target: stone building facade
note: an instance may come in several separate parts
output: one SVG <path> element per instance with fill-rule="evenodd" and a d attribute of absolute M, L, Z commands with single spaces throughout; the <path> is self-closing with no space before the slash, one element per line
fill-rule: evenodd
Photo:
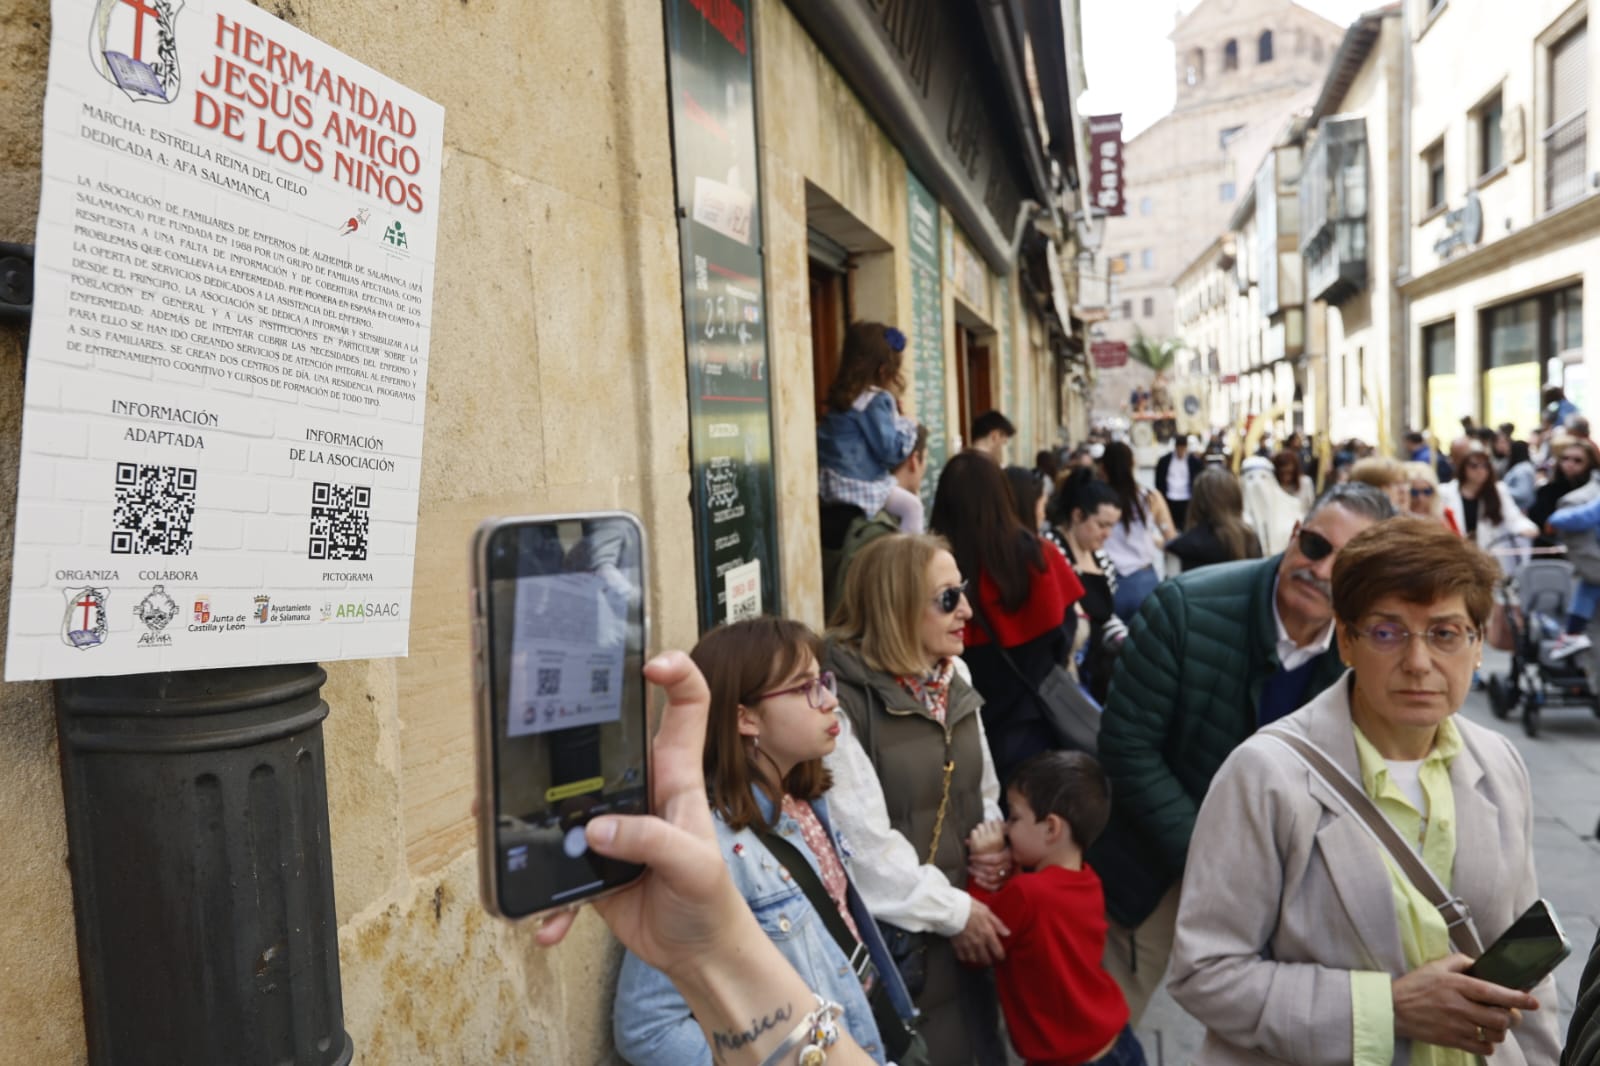
<path fill-rule="evenodd" d="M 471 806 L 474 771 L 466 550 L 475 525 L 487 515 L 625 508 L 640 514 L 651 534 L 654 629 L 660 647 L 690 647 L 699 635 L 685 333 L 662 3 L 642 0 L 573 5 L 424 3 L 405 7 L 329 0 L 269 0 L 259 6 L 445 106 L 442 203 L 414 584 L 417 605 L 407 658 L 328 663 L 327 784 L 345 1023 L 361 1063 L 611 1062 L 610 1003 L 619 948 L 590 912 L 559 949 L 539 950 L 529 929 L 495 922 L 478 906 Z M 917 310 L 930 311 L 934 340 L 913 351 L 907 411 L 945 425 L 949 453 L 978 403 L 1005 408 L 1021 429 L 1011 454 L 1025 461 L 1083 417 L 1069 384 L 1080 344 L 1053 258 L 1033 222 L 1080 206 L 1060 200 L 1080 136 L 1059 103 L 1021 107 L 1022 56 L 1030 54 L 1043 88 L 1075 62 L 1076 4 L 1061 5 L 1058 22 L 948 35 L 961 50 L 953 77 L 969 71 L 988 87 L 975 126 L 1005 130 L 997 148 L 1019 189 L 995 241 L 969 204 L 928 171 L 971 160 L 971 144 L 911 146 L 867 100 L 881 104 L 782 0 L 728 1 L 747 13 L 754 40 L 776 498 L 762 520 L 777 527 L 782 610 L 818 628 L 823 622 L 814 444 L 820 366 L 845 319 L 875 318 L 907 327 Z M 87 1062 L 79 972 L 96 961 L 78 958 L 51 685 L 0 685 L 0 809 L 8 826 L 0 887 L 13 912 L 0 931 L 0 1061 Z M 48 0 L 0 0 L 0 50 L 12 57 L 9 105 L 0 116 L 0 240 L 30 243 L 37 220 L 43 96 L 50 38 Z M 11 558 L 26 328 L 0 323 L 0 559 Z M 837 24 L 872 34 L 889 53 L 897 42 L 881 4 L 844 0 L 827 6 Z M 934 205 L 921 219 L 939 239 L 920 296 L 911 260 L 914 178 Z M 976 27 L 992 4 L 941 5 Z M 9 567 L 0 567 L 0 617 L 7 611 Z"/>
<path fill-rule="evenodd" d="M 1560 385 L 1585 409 L 1600 399 L 1586 364 L 1586 343 L 1600 335 L 1600 141 L 1600 54 L 1589 32 L 1587 2 L 1540 0 L 1506 7 L 1484 0 L 1406 0 L 1404 9 L 1412 71 L 1407 154 L 1409 205 L 1405 265 L 1400 277 L 1410 352 L 1407 415 L 1412 426 L 1429 426 L 1443 440 L 1458 434 L 1457 417 L 1468 413 L 1486 424 L 1513 423 L 1520 435 L 1538 423 L 1541 386 Z M 1485 34 L 1479 21 L 1493 12 L 1497 32 Z"/>
<path fill-rule="evenodd" d="M 1112 269 L 1111 319 L 1100 326 L 1107 340 L 1131 340 L 1140 333 L 1163 338 L 1173 329 L 1173 281 L 1226 226 L 1266 150 L 1279 137 L 1290 115 L 1311 105 L 1343 32 L 1340 27 L 1287 0 L 1205 0 L 1178 23 L 1170 36 L 1175 48 L 1177 96 L 1173 111 L 1124 144 L 1127 216 L 1108 221 L 1104 246 Z"/>

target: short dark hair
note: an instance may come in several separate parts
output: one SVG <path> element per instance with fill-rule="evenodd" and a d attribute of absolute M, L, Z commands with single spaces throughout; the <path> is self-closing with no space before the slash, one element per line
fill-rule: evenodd
<path fill-rule="evenodd" d="M 1393 503 L 1385 491 L 1369 484 L 1351 481 L 1329 486 L 1315 501 L 1305 520 L 1309 520 L 1325 507 L 1336 505 L 1356 515 L 1378 522 L 1394 517 L 1396 513 Z"/>
<path fill-rule="evenodd" d="M 1493 605 L 1493 591 L 1502 574 L 1497 563 L 1473 541 L 1460 537 L 1435 519 L 1406 515 L 1373 525 L 1355 536 L 1339 551 L 1332 573 L 1332 598 L 1335 614 L 1346 627 L 1356 625 L 1382 597 L 1395 596 L 1408 603 L 1428 605 L 1453 595 L 1461 596 L 1474 627 L 1483 628 Z"/>
<path fill-rule="evenodd" d="M 1405 434 L 1405 440 L 1411 444 L 1423 444 L 1425 440 L 1424 436 L 1421 432 L 1412 430 Z"/>
<path fill-rule="evenodd" d="M 1077 846 L 1087 850 L 1098 838 L 1108 822 L 1111 800 L 1111 785 L 1102 767 L 1091 755 L 1077 751 L 1047 751 L 1026 760 L 1015 770 L 1007 786 L 1025 799 L 1037 820 L 1054 813 L 1067 823 Z"/>
<path fill-rule="evenodd" d="M 972 422 L 971 430 L 973 440 L 981 440 L 996 431 L 1001 431 L 1006 438 L 1014 437 L 1017 432 L 1015 425 L 1004 415 L 996 410 L 991 410 L 978 415 Z"/>

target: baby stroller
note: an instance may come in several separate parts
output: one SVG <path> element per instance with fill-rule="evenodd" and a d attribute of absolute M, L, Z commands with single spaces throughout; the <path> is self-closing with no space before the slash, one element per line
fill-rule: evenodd
<path fill-rule="evenodd" d="M 1491 674 L 1486 685 L 1491 712 L 1498 718 L 1505 720 L 1520 703 L 1524 730 L 1529 738 L 1538 736 L 1542 711 L 1548 706 L 1585 705 L 1600 713 L 1585 665 L 1590 653 L 1582 653 L 1563 659 L 1551 659 L 1549 649 L 1563 630 L 1574 577 L 1573 564 L 1560 559 L 1534 558 L 1520 566 L 1513 577 L 1505 578 L 1496 594 L 1509 631 L 1512 661 L 1506 675 Z"/>

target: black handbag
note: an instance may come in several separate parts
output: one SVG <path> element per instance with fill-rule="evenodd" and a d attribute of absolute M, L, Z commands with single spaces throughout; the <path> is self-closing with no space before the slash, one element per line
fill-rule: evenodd
<path fill-rule="evenodd" d="M 798 885 L 848 960 L 853 964 L 866 953 L 865 947 L 854 935 L 844 921 L 836 904 L 809 863 L 797 848 L 775 832 L 757 827 L 757 835 Z M 886 984 L 880 979 L 875 984 L 867 1000 L 884 1045 L 887 1060 L 901 1066 L 929 1066 L 930 1058 L 924 1039 L 911 1023 L 900 1016 L 888 996 Z M 892 929 L 903 936 L 919 938 L 918 959 L 925 959 L 925 941 L 922 934 L 911 934 L 898 927 L 879 926 L 888 942 L 887 930 Z M 870 959 L 863 959 L 862 968 L 871 969 Z M 886 943 L 893 955 L 893 943 Z"/>
<path fill-rule="evenodd" d="M 978 621 L 1009 668 L 1033 697 L 1043 720 L 1050 727 L 1060 748 L 1096 754 L 1102 710 L 1082 689 L 1069 672 L 1062 665 L 1056 664 L 1037 685 L 1031 682 L 1012 659 L 990 625 L 982 609 L 973 601 L 974 618 Z"/>
<path fill-rule="evenodd" d="M 878 922 L 879 929 L 909 995 L 914 999 L 921 995 L 926 983 L 927 934 L 923 932 L 913 932 L 892 924 Z"/>

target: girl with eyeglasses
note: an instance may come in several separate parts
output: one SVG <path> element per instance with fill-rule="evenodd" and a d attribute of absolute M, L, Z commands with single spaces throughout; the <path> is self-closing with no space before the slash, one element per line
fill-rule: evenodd
<path fill-rule="evenodd" d="M 711 694 L 703 766 L 718 846 L 735 885 L 763 929 L 814 992 L 843 1008 L 839 1024 L 877 1062 L 906 1060 L 912 1038 L 904 1020 L 914 1017 L 913 1005 L 870 911 L 851 879 L 851 855 L 833 822 L 827 800 L 831 779 L 822 759 L 834 750 L 842 730 L 834 674 L 821 669 L 822 643 L 807 627 L 793 621 L 766 617 L 725 625 L 706 635 L 690 655 L 706 679 Z M 621 971 L 612 1015 L 618 1052 L 631 1064 L 709 1064 L 714 1060 L 700 1026 L 668 977 L 629 952 Z"/>
<path fill-rule="evenodd" d="M 835 822 L 857 853 L 856 883 L 874 918 L 882 925 L 923 1018 L 920 1027 L 935 1066 L 1004 1063 L 995 990 L 987 969 L 967 970 L 961 962 L 985 968 L 1004 957 L 1002 938 L 1010 933 L 991 911 L 967 893 L 965 838 L 980 822 L 1000 817 L 999 788 L 980 711 L 983 700 L 963 675 L 961 660 L 973 611 L 967 596 L 968 578 L 943 538 L 930 535 L 886 535 L 860 550 L 845 576 L 840 603 L 832 618 L 822 665 L 838 677 L 840 709 L 851 725 L 825 762 L 833 777 L 831 804 Z M 999 467 L 984 456 L 974 456 L 1001 478 Z M 1009 861 L 1003 854 L 993 859 L 997 872 Z"/>

